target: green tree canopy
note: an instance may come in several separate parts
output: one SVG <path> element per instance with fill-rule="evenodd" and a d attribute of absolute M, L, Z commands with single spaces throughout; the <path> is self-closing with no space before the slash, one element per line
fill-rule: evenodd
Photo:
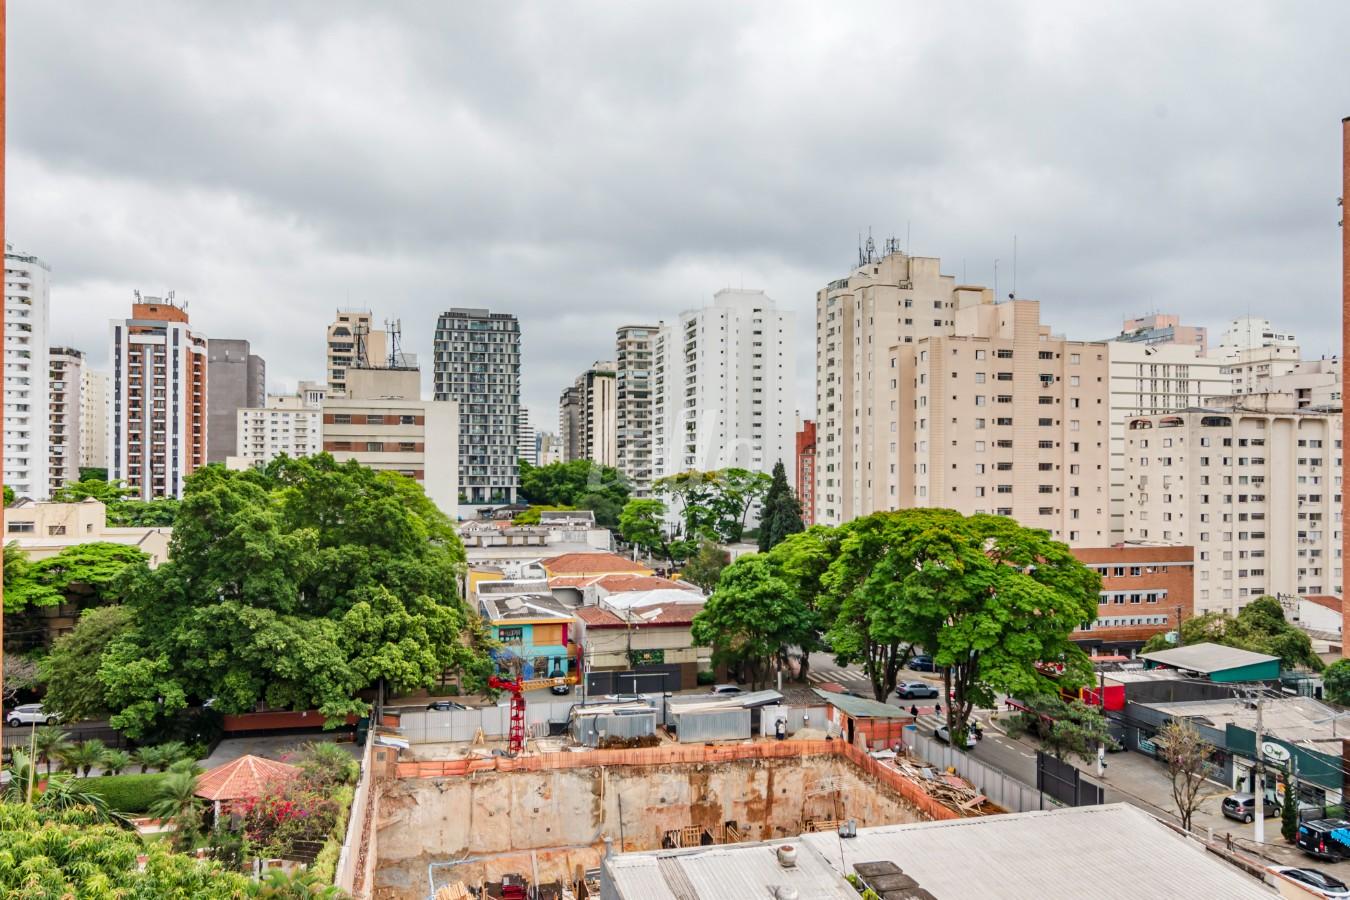
<path fill-rule="evenodd" d="M 1342 705 L 1350 705 L 1350 659 L 1342 659 L 1334 662 L 1323 671 L 1323 679 L 1327 699 L 1334 703 Z"/>
<path fill-rule="evenodd" d="M 107 504 L 112 504 L 123 500 L 135 494 L 134 489 L 128 488 L 122 481 L 110 482 L 105 479 L 87 479 L 82 479 L 78 481 L 67 483 L 52 493 L 52 502 L 75 503 L 91 498 Z"/>
<path fill-rule="evenodd" d="M 784 464 L 780 459 L 774 466 L 771 483 L 764 498 L 759 529 L 759 548 L 761 552 L 767 552 L 791 535 L 802 532 L 804 528 L 801 506 L 787 480 Z"/>
<path fill-rule="evenodd" d="M 641 498 L 628 501 L 620 514 L 619 525 L 620 534 L 624 540 L 666 560 L 673 566 L 687 554 L 687 542 L 672 541 L 667 534 L 665 522 L 666 506 L 661 500 L 652 498 Z"/>
<path fill-rule="evenodd" d="M 629 499 L 630 486 L 625 476 L 613 467 L 598 465 L 587 459 L 536 467 L 522 460 L 520 464 L 520 497 L 532 505 L 586 509 L 595 513 L 597 523 L 606 527 L 618 527 L 620 510 Z"/>
<path fill-rule="evenodd" d="M 669 499 L 681 524 L 678 530 L 680 538 L 690 541 L 706 539 L 734 542 L 742 539 L 747 511 L 768 492 L 771 480 L 768 474 L 732 467 L 708 472 L 691 470 L 662 478 L 655 482 L 654 490 Z"/>
<path fill-rule="evenodd" d="M 281 459 L 260 470 L 233 472 L 211 465 L 188 478 L 168 561 L 155 570 L 140 570 L 127 584 L 126 603 L 134 613 L 133 626 L 110 641 L 98 669 L 115 725 L 137 739 L 193 703 L 212 698 L 221 713 L 249 712 L 262 702 L 273 708 L 320 710 L 331 724 L 369 708 L 356 694 L 382 680 L 396 691 L 432 686 L 445 671 L 459 672 L 472 684 L 481 684 L 488 673 L 484 633 L 456 592 L 465 554 L 452 525 L 411 479 L 348 462 L 341 465 L 325 454 L 303 459 Z"/>
<path fill-rule="evenodd" d="M 775 572 L 772 561 L 762 555 L 752 554 L 741 558 L 723 570 L 716 589 L 701 612 L 694 619 L 691 632 L 695 646 L 712 646 L 715 658 L 743 670 L 757 690 L 766 684 L 774 660 L 783 657 L 787 648 L 809 640 L 817 625 L 815 615 L 800 599 L 788 583 Z"/>
<path fill-rule="evenodd" d="M 99 674 L 104 652 L 112 642 L 130 629 L 134 612 L 127 606 L 113 605 L 84 610 L 74 629 L 54 642 L 50 652 L 39 663 L 40 676 L 47 686 L 44 704 L 47 709 L 59 712 L 66 722 L 105 716 L 109 710 L 107 694 Z"/>
<path fill-rule="evenodd" d="M 689 558 L 682 570 L 683 577 L 706 592 L 712 592 L 717 586 L 720 576 L 730 561 L 730 554 L 712 541 L 705 540 L 700 542 L 696 551 Z"/>
<path fill-rule="evenodd" d="M 1066 700 L 1057 694 L 1042 694 L 1024 700 L 1031 713 L 1021 713 L 1025 726 L 1038 736 L 1043 744 L 1059 759 L 1075 756 L 1084 761 L 1095 760 L 1099 745 L 1113 750 L 1118 744 L 1110 735 L 1106 719 L 1098 707 L 1088 705 L 1079 700 Z"/>
<path fill-rule="evenodd" d="M 31 607 L 46 607 L 68 602 L 95 604 L 110 602 L 116 597 L 116 585 L 129 568 L 143 566 L 149 555 L 134 547 L 104 542 L 91 542 L 68 547 L 54 556 L 34 562 L 24 560 L 16 566 L 13 554 L 6 553 L 4 608 L 6 614 L 20 613 Z"/>
<path fill-rule="evenodd" d="M 1183 621 L 1180 631 L 1180 644 L 1215 643 L 1279 657 L 1283 668 L 1303 667 L 1320 672 L 1325 665 L 1313 650 L 1310 635 L 1286 621 L 1282 606 L 1277 598 L 1264 596 L 1249 603 L 1235 616 L 1225 611 L 1212 611 Z M 1144 646 L 1145 653 L 1173 647 L 1165 635 L 1157 635 Z"/>

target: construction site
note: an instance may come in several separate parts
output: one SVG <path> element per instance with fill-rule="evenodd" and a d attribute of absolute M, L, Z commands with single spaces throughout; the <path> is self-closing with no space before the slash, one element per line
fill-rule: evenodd
<path fill-rule="evenodd" d="M 753 735 L 680 742 L 676 728 L 592 741 L 593 729 L 573 723 L 570 734 L 526 740 L 513 752 L 480 735 L 469 741 L 410 744 L 378 792 L 373 896 L 387 900 L 470 898 L 477 900 L 593 900 L 599 896 L 598 869 L 607 853 L 779 839 L 803 833 L 989 815 L 1003 812 L 964 780 L 906 755 L 889 723 L 850 723 L 836 710 L 817 708 L 791 718 L 802 722 L 791 739 L 781 734 L 778 706 L 765 707 Z M 687 733 L 699 714 L 693 709 L 664 717 L 682 722 Z M 614 735 L 614 722 L 601 731 Z M 824 728 L 806 727 L 811 718 Z"/>

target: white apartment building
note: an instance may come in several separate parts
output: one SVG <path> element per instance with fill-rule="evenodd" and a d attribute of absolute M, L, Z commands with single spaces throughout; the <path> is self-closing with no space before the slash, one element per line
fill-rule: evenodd
<path fill-rule="evenodd" d="M 1108 538 L 1109 411 L 1106 404 L 1107 346 L 1101 342 L 1065 341 L 1039 322 L 1039 303 L 1028 299 L 994 303 L 992 291 L 985 290 L 953 311 L 955 334 L 924 337 L 889 347 L 889 398 L 873 417 L 888 437 L 885 467 L 878 477 L 885 484 L 886 508 L 943 507 L 969 514 L 987 513 L 1014 517 L 1021 525 L 1044 529 L 1056 539 L 1077 546 L 1104 546 Z"/>
<path fill-rule="evenodd" d="M 48 496 L 69 482 L 78 481 L 82 455 L 81 440 L 83 430 L 81 418 L 82 413 L 83 353 L 77 349 L 54 347 L 49 350 L 50 370 L 49 381 L 50 401 L 48 413 L 49 474 Z"/>
<path fill-rule="evenodd" d="M 1131 418 L 1126 425 L 1125 539 L 1132 542 L 1195 546 L 1195 611 L 1236 610 L 1261 595 L 1341 594 L 1343 583 L 1341 552 L 1341 413 L 1298 409 L 1293 398 L 1285 397 L 1286 410 L 1277 412 L 1278 398 L 1262 398 L 1263 412 L 1244 409 L 1250 398 L 1233 398 L 1227 406 Z"/>
<path fill-rule="evenodd" d="M 108 443 L 109 374 L 84 366 L 81 371 L 80 414 L 80 467 L 108 468 Z"/>
<path fill-rule="evenodd" d="M 322 426 L 322 393 L 314 401 L 312 392 L 304 392 L 293 396 L 269 395 L 264 407 L 237 409 L 237 433 L 235 455 L 229 462 L 230 468 L 244 468 L 264 465 L 283 454 L 292 458 L 305 457 L 318 454 L 323 449 Z"/>
<path fill-rule="evenodd" d="M 1203 356 L 1198 346 L 1178 343 L 1148 343 L 1115 340 L 1108 342 L 1110 437 L 1110 476 L 1111 544 L 1124 540 L 1125 497 L 1125 428 L 1127 418 L 1169 412 L 1205 405 L 1206 398 L 1229 394 L 1230 382 L 1223 359 Z"/>
<path fill-rule="evenodd" d="M 345 396 L 325 398 L 322 408 L 322 448 L 340 461 L 352 459 L 372 469 L 397 472 L 418 481 L 434 504 L 451 519 L 458 519 L 459 474 L 459 409 L 456 401 L 426 401 L 421 399 L 420 374 L 415 368 L 354 368 L 347 371 Z"/>
<path fill-rule="evenodd" d="M 16 250 L 7 242 L 5 249 L 5 285 L 4 408 L 3 441 L 4 479 L 18 497 L 46 499 L 50 489 L 48 436 L 50 299 L 49 294 L 50 267 L 38 257 Z"/>
<path fill-rule="evenodd" d="M 109 431 L 109 480 L 124 480 L 141 500 L 182 496 L 184 479 L 206 462 L 207 418 L 207 338 L 190 330 L 187 309 L 174 304 L 172 294 L 167 298 L 143 297 L 137 292 L 130 319 L 111 321 L 111 363 Z"/>
<path fill-rule="evenodd" d="M 792 399 L 795 380 L 794 314 L 781 308 L 762 291 L 723 289 L 715 294 L 711 305 L 683 312 L 677 322 L 660 326 L 653 350 L 653 479 L 691 470 L 707 471 L 732 466 L 768 473 L 779 460 L 790 466 L 794 457 L 795 404 Z"/>
<path fill-rule="evenodd" d="M 880 413 L 888 409 L 893 396 L 895 373 L 890 369 L 891 347 L 912 343 L 926 336 L 953 334 L 956 308 L 960 305 L 982 302 L 984 288 L 960 288 L 953 276 L 942 275 L 938 258 L 911 257 L 891 247 L 885 256 L 877 256 L 869 246 L 851 273 L 818 291 L 816 303 L 816 522 L 835 525 L 892 506 L 886 475 L 894 459 L 889 449 L 893 440 Z"/>
<path fill-rule="evenodd" d="M 537 465 L 544 466 L 564 462 L 562 442 L 556 435 L 550 432 L 542 431 L 536 433 L 536 447 Z"/>
<path fill-rule="evenodd" d="M 616 466 L 630 481 L 632 497 L 650 497 L 652 476 L 652 411 L 652 372 L 653 344 L 659 325 L 625 325 L 616 330 Z"/>
<path fill-rule="evenodd" d="M 538 449 L 534 427 L 530 424 L 528 409 L 521 405 L 518 423 L 518 445 L 517 454 L 518 458 L 532 465 L 538 465 Z"/>
<path fill-rule="evenodd" d="M 564 461 L 589 460 L 599 465 L 615 467 L 617 459 L 616 427 L 617 423 L 616 364 L 611 361 L 597 361 L 577 378 L 574 384 L 563 391 L 560 397 L 559 414 L 560 431 L 564 444 Z"/>

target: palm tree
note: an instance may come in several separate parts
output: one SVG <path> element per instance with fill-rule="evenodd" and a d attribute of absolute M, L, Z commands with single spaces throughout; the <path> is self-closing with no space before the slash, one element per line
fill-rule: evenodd
<path fill-rule="evenodd" d="M 180 771 L 169 773 L 160 783 L 157 798 L 149 807 L 147 811 L 150 816 L 165 820 L 173 820 L 178 827 L 180 838 L 188 838 L 188 832 L 195 829 L 198 818 L 198 809 L 203 801 L 197 796 L 198 778 L 195 774 Z"/>
<path fill-rule="evenodd" d="M 90 739 L 71 746 L 61 757 L 63 765 L 78 771 L 82 777 L 88 777 L 89 773 L 94 766 L 101 764 L 103 756 L 107 748 L 101 740 L 95 739 Z"/>
<path fill-rule="evenodd" d="M 101 760 L 101 765 L 104 770 L 103 775 L 118 775 L 132 762 L 131 754 L 123 750 L 117 749 L 109 749 L 104 751 Z"/>
<path fill-rule="evenodd" d="M 164 755 L 160 746 L 156 745 L 148 745 L 137 748 L 133 754 L 135 762 L 139 765 L 142 774 L 146 773 L 152 769 L 159 771 L 164 767 Z"/>
<path fill-rule="evenodd" d="M 311 898 L 336 898 L 345 895 L 334 885 L 324 885 L 318 879 L 316 873 L 307 869 L 299 869 L 289 873 L 279 869 L 271 869 L 261 883 L 256 897 L 271 900 L 311 900 Z"/>
<path fill-rule="evenodd" d="M 162 754 L 157 767 L 157 771 L 164 771 L 173 763 L 188 756 L 188 748 L 182 741 L 170 741 L 159 745 L 158 748 Z"/>
<path fill-rule="evenodd" d="M 48 777 L 52 776 L 52 763 L 62 757 L 72 746 L 69 733 L 65 732 L 57 725 L 37 727 L 34 737 L 34 745 L 36 750 L 38 761 L 45 764 Z"/>
<path fill-rule="evenodd" d="M 195 776 L 200 776 L 204 771 L 201 767 L 197 765 L 196 761 L 189 758 L 180 758 L 167 767 L 168 773 L 186 773 Z"/>

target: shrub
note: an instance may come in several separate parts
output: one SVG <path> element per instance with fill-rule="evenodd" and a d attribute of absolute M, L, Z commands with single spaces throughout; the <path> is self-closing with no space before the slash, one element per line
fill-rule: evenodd
<path fill-rule="evenodd" d="M 332 797 L 338 808 L 338 814 L 330 834 L 310 868 L 319 883 L 326 884 L 332 883 L 336 875 L 336 867 L 345 837 L 355 790 L 351 785 L 339 788 Z"/>
<path fill-rule="evenodd" d="M 712 671 L 698 671 L 696 678 L 696 684 L 703 686 L 708 686 L 716 683 L 716 673 Z"/>
<path fill-rule="evenodd" d="M 78 789 L 103 798 L 111 810 L 127 814 L 143 814 L 157 798 L 165 776 L 161 774 L 126 774 L 110 776 L 100 776 L 78 779 L 74 784 Z"/>
<path fill-rule="evenodd" d="M 297 758 L 289 761 L 301 768 L 305 781 L 314 788 L 328 792 L 336 785 L 354 783 L 359 775 L 359 765 L 346 748 L 330 741 L 313 741 L 302 745 Z"/>

